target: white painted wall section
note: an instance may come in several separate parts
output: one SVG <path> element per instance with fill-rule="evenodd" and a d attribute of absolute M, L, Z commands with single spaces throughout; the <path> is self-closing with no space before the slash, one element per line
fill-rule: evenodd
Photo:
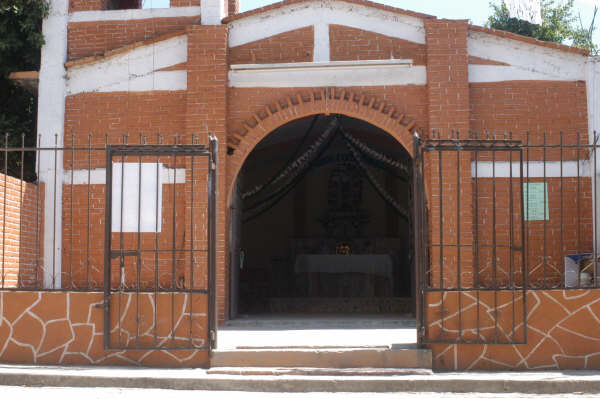
<path fill-rule="evenodd" d="M 221 20 L 227 16 L 227 11 L 225 7 L 226 5 L 224 0 L 201 0 L 201 21 L 202 25 L 221 25 Z"/>
<path fill-rule="evenodd" d="M 161 69 L 182 63 L 187 61 L 187 34 L 157 42 L 79 66 L 74 66 L 67 71 L 67 95 L 92 92 L 111 92 L 120 91 L 137 92 L 157 90 L 170 91 L 187 90 L 187 71 L 158 71 Z"/>
<path fill-rule="evenodd" d="M 330 61 L 330 43 L 329 26 L 326 22 L 318 21 L 314 26 L 314 42 L 313 61 L 318 62 L 325 62 Z"/>
<path fill-rule="evenodd" d="M 500 37 L 482 32 L 469 31 L 467 44 L 469 55 L 506 63 L 511 66 L 469 65 L 469 82 L 491 82 L 509 80 L 553 80 L 570 81 L 585 80 L 586 73 L 585 68 L 586 56 Z"/>
<path fill-rule="evenodd" d="M 329 86 L 340 87 L 363 86 L 404 85 L 425 85 L 427 81 L 426 67 L 407 64 L 405 60 L 380 60 L 372 61 L 283 64 L 257 65 L 231 65 L 228 82 L 231 87 L 266 87 L 270 88 L 285 87 L 310 87 Z"/>
<path fill-rule="evenodd" d="M 42 29 L 45 39 L 45 43 L 41 50 L 41 60 L 38 97 L 38 131 L 41 146 L 45 147 L 62 146 L 64 134 L 65 102 L 66 91 L 65 70 L 64 65 L 67 59 L 68 0 L 51 0 L 49 16 L 44 20 Z M 43 249 L 44 253 L 43 266 L 43 282 L 44 288 L 61 288 L 62 206 L 62 154 L 58 152 L 55 160 L 55 153 L 51 151 L 44 151 L 39 153 L 38 160 L 40 174 L 39 178 L 45 185 Z M 55 176 L 55 163 L 57 168 Z"/>
<path fill-rule="evenodd" d="M 200 16 L 202 7 L 194 6 L 192 7 L 179 7 L 156 9 L 140 9 L 118 10 L 84 11 L 73 12 L 69 18 L 69 22 L 84 22 L 107 21 L 121 21 L 136 20 L 158 18 L 187 17 Z"/>
<path fill-rule="evenodd" d="M 425 32 L 424 23 L 422 19 L 366 6 L 331 0 L 315 0 L 315 1 L 293 4 L 230 22 L 229 46 L 234 47 L 307 26 L 315 25 L 315 35 L 319 34 L 325 25 L 334 24 L 343 25 L 421 44 L 425 44 Z"/>
<path fill-rule="evenodd" d="M 89 170 L 89 176 L 87 169 L 71 170 L 65 170 L 63 176 L 63 183 L 67 185 L 69 184 L 80 185 L 95 184 L 102 185 L 106 184 L 106 168 L 97 168 Z M 185 183 L 186 173 L 186 169 L 181 168 L 175 169 L 165 167 L 164 164 L 160 164 L 160 169 L 159 171 L 161 184 L 181 184 Z M 135 174 L 133 182 L 137 182 L 137 174 Z M 132 163 L 137 167 L 138 163 Z"/>
<path fill-rule="evenodd" d="M 588 57 L 586 64 L 586 85 L 588 112 L 588 122 L 589 141 L 592 145 L 594 141 L 594 132 L 600 136 L 600 57 Z M 594 223 L 594 229 L 600 225 L 600 213 L 597 212 L 600 208 L 600 196 L 597 195 L 598 186 L 600 185 L 600 154 L 596 153 L 596 166 L 595 177 L 593 181 L 594 186 L 592 190 L 595 205 L 594 210 L 596 223 Z M 598 231 L 594 230 L 594 235 L 596 244 L 596 248 L 600 248 L 600 235 Z"/>
<path fill-rule="evenodd" d="M 561 162 L 557 161 L 549 161 L 545 163 L 542 161 L 530 161 L 528 164 L 523 162 L 523 172 L 524 178 L 542 178 L 546 175 L 546 178 L 575 177 L 591 177 L 591 173 L 593 168 L 593 158 L 591 161 L 587 160 L 573 161 L 562 161 L 562 173 L 561 170 Z M 519 178 L 521 164 L 518 162 L 496 161 L 498 162 L 483 161 L 479 161 L 475 164 L 474 160 L 471 164 L 471 173 L 473 178 L 490 178 L 494 177 L 499 178 L 510 178 L 512 168 L 512 178 Z"/>

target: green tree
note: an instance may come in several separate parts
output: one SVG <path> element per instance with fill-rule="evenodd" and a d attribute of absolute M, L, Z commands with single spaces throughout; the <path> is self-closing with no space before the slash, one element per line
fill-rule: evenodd
<path fill-rule="evenodd" d="M 35 125 L 37 106 L 36 95 L 27 91 L 8 79 L 9 74 L 16 71 L 39 70 L 40 62 L 40 49 L 44 42 L 41 27 L 43 18 L 48 14 L 49 6 L 46 0 L 1 0 L 0 5 L 0 134 L 8 133 L 12 134 L 24 132 L 30 134 L 35 131 Z"/>
<path fill-rule="evenodd" d="M 39 70 L 40 64 L 40 49 L 44 42 L 41 28 L 44 17 L 48 15 L 49 7 L 47 0 L 0 0 L 0 144 L 4 145 L 4 135 L 8 133 L 9 145 L 21 145 L 21 134 L 25 134 L 27 146 L 33 146 L 36 142 L 37 94 L 30 92 L 8 79 L 10 72 Z M 9 161 L 9 174 L 19 176 L 20 160 L 11 159 Z M 26 173 L 28 179 L 34 178 L 30 173 Z M 0 171 L 4 168 L 0 164 Z"/>
<path fill-rule="evenodd" d="M 574 13 L 573 6 L 574 0 L 541 0 L 541 24 L 535 24 L 516 18 L 511 18 L 508 8 L 504 1 L 497 3 L 491 2 L 492 14 L 488 19 L 486 26 L 491 28 L 504 30 L 545 41 L 568 44 L 587 49 L 594 53 L 598 50 L 593 42 L 592 37 L 594 30 L 594 19 L 589 28 L 584 28 L 580 16 L 578 20 Z"/>

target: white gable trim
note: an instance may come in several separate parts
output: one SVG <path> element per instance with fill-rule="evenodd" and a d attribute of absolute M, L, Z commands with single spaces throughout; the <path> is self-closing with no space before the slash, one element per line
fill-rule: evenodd
<path fill-rule="evenodd" d="M 158 90 L 168 91 L 187 90 L 187 71 L 158 71 L 161 69 L 182 63 L 187 62 L 187 35 L 181 35 L 175 37 L 143 46 L 80 66 L 74 66 L 67 71 L 67 95 L 72 95 L 89 92 L 103 92 L 126 91 L 134 92 Z"/>
<path fill-rule="evenodd" d="M 474 72 L 481 76 L 481 71 L 490 71 L 501 74 L 506 74 L 508 78 L 494 78 L 486 81 L 517 80 L 559 80 L 570 81 L 585 80 L 585 56 L 510 39 L 500 37 L 482 32 L 469 31 L 467 44 L 469 55 L 509 64 L 512 68 L 510 71 L 507 67 L 499 66 L 490 67 L 478 65 L 474 68 Z M 510 73 L 515 73 L 519 76 L 529 76 L 529 78 L 509 78 Z M 471 65 L 468 73 L 471 75 Z M 478 81 L 484 81 L 477 77 Z"/>
<path fill-rule="evenodd" d="M 309 26 L 322 26 L 332 24 L 343 25 L 421 44 L 425 44 L 425 31 L 423 19 L 365 6 L 332 0 L 316 0 L 314 1 L 285 6 L 230 22 L 229 46 L 233 47 L 260 40 L 279 34 Z M 319 27 L 314 30 L 323 29 Z"/>

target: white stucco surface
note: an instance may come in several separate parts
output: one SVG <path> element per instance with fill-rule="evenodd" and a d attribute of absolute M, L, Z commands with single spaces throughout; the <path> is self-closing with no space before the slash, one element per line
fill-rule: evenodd
<path fill-rule="evenodd" d="M 336 24 L 365 30 L 421 44 L 425 44 L 425 33 L 424 24 L 422 19 L 366 6 L 331 0 L 315 0 L 315 1 L 293 4 L 233 21 L 229 23 L 230 32 L 229 45 L 233 47 L 251 42 L 289 31 L 313 25 L 318 26 L 317 30 L 323 29 L 323 25 Z"/>
<path fill-rule="evenodd" d="M 69 17 L 69 22 L 83 22 L 106 21 L 121 21 L 160 18 L 178 17 L 197 16 L 201 16 L 201 7 L 194 6 L 192 7 L 182 7 L 147 9 L 110 10 L 96 11 L 80 11 L 71 13 Z"/>
<path fill-rule="evenodd" d="M 561 171 L 561 162 L 557 161 L 549 161 L 544 163 L 543 161 L 532 161 L 523 163 L 523 176 L 526 178 L 543 178 L 545 175 L 547 178 L 574 177 L 590 177 L 593 166 L 593 161 L 583 160 L 579 161 L 562 161 L 562 174 Z M 483 178 L 491 178 L 494 176 L 497 178 L 507 178 L 511 177 L 516 178 L 520 177 L 520 162 L 515 162 L 499 161 L 493 163 L 489 161 L 479 161 L 476 163 L 471 161 L 471 171 L 472 177 Z M 512 176 L 511 173 L 511 165 L 512 167 Z"/>
<path fill-rule="evenodd" d="M 365 62 L 351 67 L 336 65 L 325 67 L 319 63 L 299 68 L 286 68 L 273 64 L 270 68 L 266 66 L 262 69 L 250 69 L 246 70 L 234 69 L 230 70 L 228 80 L 230 87 L 308 87 L 331 86 L 338 87 L 361 86 L 410 85 L 425 85 L 427 81 L 426 66 L 414 66 L 403 63 L 393 64 L 382 64 L 378 65 L 370 62 Z"/>
<path fill-rule="evenodd" d="M 501 66 L 471 65 L 469 69 L 469 82 L 477 82 L 511 80 L 559 80 L 570 81 L 585 80 L 585 65 L 586 57 L 582 55 L 560 50 L 500 37 L 486 33 L 475 31 L 469 31 L 467 44 L 469 55 L 509 64 L 511 67 Z"/>
<path fill-rule="evenodd" d="M 187 71 L 158 71 L 161 69 L 182 63 L 187 61 L 187 35 L 181 35 L 175 37 L 132 49 L 132 50 L 79 66 L 74 66 L 67 71 L 67 95 L 91 92 L 103 92 L 126 91 L 132 92 L 158 90 L 187 90 Z"/>
<path fill-rule="evenodd" d="M 38 95 L 38 134 L 40 138 L 39 144 L 44 147 L 62 146 L 64 132 L 66 84 L 65 79 L 66 72 L 64 67 L 67 57 L 67 37 L 69 0 L 50 0 L 50 13 L 43 23 L 42 29 L 45 39 L 45 43 L 41 50 L 41 60 Z M 60 288 L 61 284 L 62 214 L 62 153 L 44 151 L 39 153 L 38 159 L 39 169 L 39 180 L 45 184 L 43 254 L 44 252 L 43 265 L 45 270 L 43 274 L 43 282 L 44 288 Z M 55 164 L 57 171 L 55 176 Z"/>
<path fill-rule="evenodd" d="M 223 18 L 227 16 L 226 11 L 225 4 L 225 0 L 201 0 L 201 21 L 203 25 L 220 25 Z"/>

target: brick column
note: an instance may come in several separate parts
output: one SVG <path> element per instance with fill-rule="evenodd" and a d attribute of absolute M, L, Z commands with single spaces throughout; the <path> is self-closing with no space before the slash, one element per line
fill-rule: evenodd
<path fill-rule="evenodd" d="M 208 145 L 208 134 L 218 138 L 217 226 L 217 299 L 220 321 L 224 318 L 226 303 L 225 283 L 227 279 L 225 256 L 225 236 L 226 226 L 225 221 L 226 199 L 226 117 L 227 109 L 226 100 L 228 67 L 227 63 L 228 27 L 224 25 L 187 26 L 188 44 L 188 53 L 187 70 L 188 68 L 186 115 L 186 135 L 199 135 L 201 144 Z M 197 179 L 198 167 L 196 165 L 195 174 L 194 209 L 201 208 L 194 212 L 194 221 L 186 220 L 186 232 L 190 230 L 189 226 L 190 222 L 194 223 L 194 248 L 206 247 L 206 177 Z M 206 281 L 206 268 L 203 261 L 196 265 L 195 274 Z M 191 184 L 186 181 L 186 187 Z M 191 203 L 188 198 L 188 208 Z"/>
<path fill-rule="evenodd" d="M 462 247 L 473 243 L 472 179 L 470 165 L 471 153 L 444 152 L 440 161 L 437 152 L 429 153 L 426 159 L 428 204 L 429 204 L 430 241 L 433 245 L 431 252 L 431 283 L 432 287 L 457 288 L 459 284 L 458 269 L 460 265 L 460 287 L 472 287 L 472 276 L 473 252 L 471 247 Z M 467 136 L 469 125 L 469 107 L 468 60 L 467 42 L 468 24 L 466 20 L 425 20 L 427 53 L 427 73 L 429 104 L 429 128 L 441 132 L 442 138 L 450 138 L 452 130 L 459 130 L 463 138 Z M 446 316 L 457 311 L 458 296 L 448 294 L 444 306 Z M 452 329 L 456 327 L 455 320 L 444 326 Z M 435 244 L 440 244 L 440 230 L 442 234 L 443 251 Z M 443 263 L 443 283 L 440 267 Z M 442 177 L 442 185 L 440 186 L 440 169 Z M 428 314 L 429 319 L 436 315 Z M 439 301 L 439 297 L 431 300 Z"/>

